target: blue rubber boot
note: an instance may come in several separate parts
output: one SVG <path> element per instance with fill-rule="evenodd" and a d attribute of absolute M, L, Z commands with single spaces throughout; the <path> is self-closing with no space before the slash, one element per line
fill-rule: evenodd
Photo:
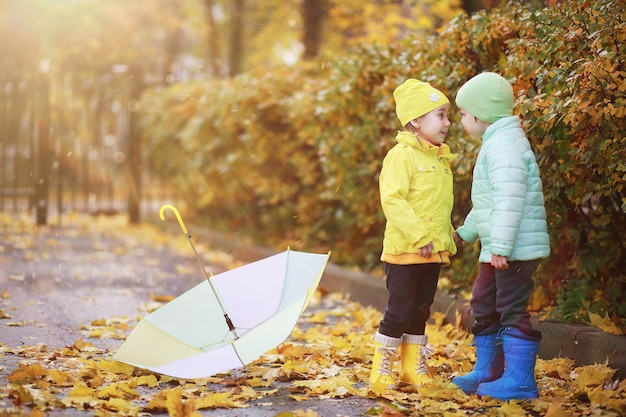
<path fill-rule="evenodd" d="M 459 386 L 466 394 L 474 394 L 481 383 L 486 382 L 493 381 L 501 377 L 504 371 L 504 356 L 502 348 L 502 340 L 497 337 L 497 333 L 485 335 L 476 335 L 474 338 L 474 343 L 476 347 L 476 362 L 472 371 L 466 375 L 454 377 L 452 381 L 455 385 Z"/>
<path fill-rule="evenodd" d="M 529 399 L 538 397 L 538 391 L 534 373 L 539 344 L 539 340 L 533 340 L 533 338 L 512 327 L 506 327 L 502 333 L 503 343 L 503 348 L 506 368 L 504 373 L 500 379 L 490 382 L 481 383 L 476 392 L 480 396 L 488 396 L 505 401 L 513 399 Z"/>

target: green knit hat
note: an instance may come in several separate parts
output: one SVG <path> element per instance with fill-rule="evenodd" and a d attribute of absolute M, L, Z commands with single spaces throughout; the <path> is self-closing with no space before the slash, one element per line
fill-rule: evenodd
<path fill-rule="evenodd" d="M 473 77 L 462 86 L 457 93 L 455 101 L 458 107 L 462 108 L 477 118 L 485 122 L 492 123 L 504 117 L 511 116 L 514 102 L 514 95 L 513 90 L 510 84 L 505 78 L 498 74 L 491 72 L 484 72 Z"/>

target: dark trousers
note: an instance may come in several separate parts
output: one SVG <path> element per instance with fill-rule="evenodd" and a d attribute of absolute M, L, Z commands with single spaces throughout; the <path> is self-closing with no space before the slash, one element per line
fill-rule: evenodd
<path fill-rule="evenodd" d="M 470 304 L 475 321 L 472 327 L 472 333 L 476 335 L 485 335 L 495 333 L 502 327 L 510 326 L 515 328 L 534 339 L 539 340 L 541 336 L 540 332 L 534 330 L 530 321 L 530 315 L 527 310 L 528 303 L 534 288 L 532 276 L 539 264 L 540 260 L 531 260 L 527 261 L 512 261 L 508 262 L 509 267 L 504 270 L 497 270 L 488 263 L 479 263 L 479 274 L 474 284 L 472 298 Z"/>
<path fill-rule="evenodd" d="M 398 265 L 385 263 L 386 283 L 388 294 L 387 304 L 380 325 L 379 332 L 384 335 L 396 338 L 402 337 L 403 333 L 419 335 L 424 334 L 426 323 L 430 316 L 430 307 L 433 302 L 437 286 L 441 264 L 424 264 Z"/>

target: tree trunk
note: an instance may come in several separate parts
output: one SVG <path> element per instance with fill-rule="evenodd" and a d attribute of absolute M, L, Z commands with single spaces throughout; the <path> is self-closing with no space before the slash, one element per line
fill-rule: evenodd
<path fill-rule="evenodd" d="M 142 152 L 142 143 L 140 130 L 138 126 L 138 118 L 139 102 L 142 89 L 142 81 L 141 72 L 135 67 L 131 67 L 127 80 L 129 84 L 128 111 L 129 120 L 128 133 L 128 160 L 129 182 L 128 208 L 129 220 L 130 224 L 139 224 L 141 216 L 141 210 L 140 210 L 142 190 L 142 173 L 143 169 Z"/>
<path fill-rule="evenodd" d="M 205 6 L 207 10 L 208 41 L 208 65 L 210 73 L 213 77 L 219 77 L 221 74 L 220 66 L 221 61 L 219 49 L 219 31 L 216 24 L 213 12 L 214 12 L 214 0 L 205 0 Z"/>
<path fill-rule="evenodd" d="M 312 59 L 318 56 L 322 40 L 322 27 L 327 11 L 327 0 L 303 0 L 302 3 L 301 10 L 303 25 L 302 42 L 304 49 L 303 57 L 306 61 Z"/>
<path fill-rule="evenodd" d="M 231 12 L 231 31 L 230 35 L 229 62 L 229 75 L 233 77 L 242 71 L 243 47 L 243 30 L 244 14 L 245 0 L 233 0 Z"/>
<path fill-rule="evenodd" d="M 180 43 L 181 33 L 180 29 L 175 29 L 167 33 L 165 41 L 165 50 L 162 81 L 166 84 L 170 83 L 172 79 L 171 77 L 175 77 L 176 68 L 175 67 L 176 59 L 180 51 Z"/>
<path fill-rule="evenodd" d="M 52 157 L 51 150 L 49 146 L 50 140 L 50 104 L 49 100 L 50 88 L 50 80 L 47 72 L 39 74 L 39 88 L 37 92 L 38 101 L 37 104 L 36 127 L 37 147 L 37 171 L 35 187 L 35 197 L 36 225 L 47 225 L 49 184 L 52 164 Z"/>

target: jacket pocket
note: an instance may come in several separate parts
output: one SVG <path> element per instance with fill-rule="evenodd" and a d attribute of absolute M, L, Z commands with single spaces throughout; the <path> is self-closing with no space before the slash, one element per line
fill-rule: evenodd
<path fill-rule="evenodd" d="M 444 174 L 443 169 L 444 167 L 426 163 L 427 164 L 417 164 L 414 172 L 412 182 L 411 180 L 410 192 L 415 195 L 420 196 L 420 199 L 427 199 L 429 202 L 433 197 L 433 193 L 441 194 L 442 179 Z"/>

